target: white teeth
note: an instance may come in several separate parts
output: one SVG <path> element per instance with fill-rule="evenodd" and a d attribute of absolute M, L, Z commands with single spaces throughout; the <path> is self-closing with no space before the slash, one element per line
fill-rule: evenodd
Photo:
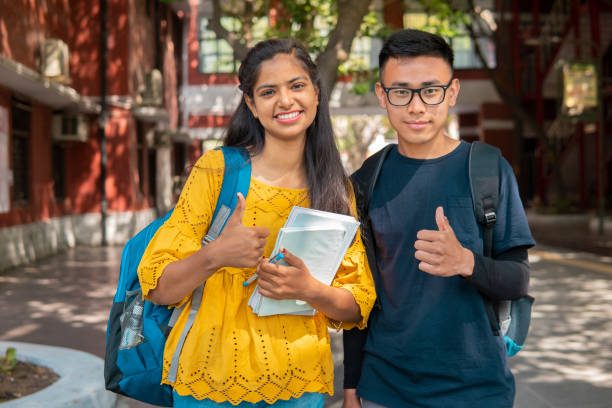
<path fill-rule="evenodd" d="M 277 116 L 278 119 L 283 120 L 289 119 L 297 117 L 300 113 L 301 112 L 294 112 L 286 114 L 281 114 Z"/>

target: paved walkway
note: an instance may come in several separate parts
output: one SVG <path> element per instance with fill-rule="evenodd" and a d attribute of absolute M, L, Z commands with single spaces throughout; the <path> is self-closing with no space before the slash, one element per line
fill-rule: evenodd
<path fill-rule="evenodd" d="M 608 217 L 604 223 L 604 234 L 598 233 L 599 223 L 599 219 L 594 216 L 584 215 L 579 214 L 573 215 L 548 215 L 540 214 L 530 211 L 528 214 L 529 224 L 533 235 L 537 242 L 562 248 L 592 253 L 607 256 L 612 256 L 612 220 Z"/>
<path fill-rule="evenodd" d="M 541 251 L 532 275 L 532 291 L 537 300 L 528 348 L 511 360 L 518 384 L 517 408 L 579 407 L 583 408 L 610 407 L 612 398 L 612 275 L 605 272 L 611 263 L 612 259 L 580 254 L 564 254 L 565 264 L 545 256 L 558 256 L 559 251 L 551 250 L 540 245 L 534 249 Z M 0 340 L 12 340 L 75 348 L 104 357 L 106 323 L 116 284 L 121 252 L 121 247 L 96 248 L 78 247 L 31 265 L 0 273 Z M 534 227 L 534 235 L 539 242 L 544 234 L 562 237 L 566 246 L 573 242 L 582 248 L 592 235 L 577 228 L 564 230 L 554 227 Z M 327 399 L 326 407 L 340 408 L 341 403 L 341 375 L 336 375 L 336 396 Z M 333 350 L 337 369 L 341 364 L 342 354 L 340 336 L 334 335 Z M 612 239 L 605 236 L 595 248 L 602 253 L 612 256 Z M 117 408 L 139 408 L 151 406 L 122 398 Z M 594 265 L 604 265 L 601 271 L 589 267 Z"/>
<path fill-rule="evenodd" d="M 534 306 L 529 336 L 524 350 L 510 359 L 510 365 L 516 379 L 517 389 L 515 408 L 603 408 L 612 407 L 612 258 L 568 251 L 561 251 L 540 245 L 530 252 L 531 272 L 530 290 L 536 299 Z"/>

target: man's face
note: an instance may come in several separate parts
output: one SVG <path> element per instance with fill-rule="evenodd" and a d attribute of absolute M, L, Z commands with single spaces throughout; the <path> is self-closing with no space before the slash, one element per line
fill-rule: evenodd
<path fill-rule="evenodd" d="M 376 83 L 376 91 L 380 106 L 387 111 L 390 123 L 397 132 L 401 151 L 411 147 L 421 148 L 425 145 L 438 146 L 444 139 L 444 128 L 450 107 L 455 105 L 459 90 L 459 81 L 452 78 L 451 68 L 445 60 L 439 57 L 424 56 L 405 58 L 390 58 L 383 68 L 381 83 Z M 412 92 L 412 100 L 406 106 L 395 106 L 390 103 L 384 88 L 407 88 L 416 89 L 440 85 L 449 85 L 445 92 L 443 88 L 429 88 L 421 92 L 422 100 L 416 92 Z M 409 98 L 411 92 L 400 89 L 390 91 L 393 103 L 406 103 Z M 430 105 L 424 103 L 423 98 L 427 102 L 438 102 L 437 92 L 441 100 L 440 104 Z"/>

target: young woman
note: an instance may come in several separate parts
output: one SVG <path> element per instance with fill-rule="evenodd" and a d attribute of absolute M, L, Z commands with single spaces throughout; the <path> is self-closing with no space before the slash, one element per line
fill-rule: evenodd
<path fill-rule="evenodd" d="M 243 98 L 232 118 L 224 145 L 248 148 L 252 166 L 252 179 L 246 200 L 238 193 L 238 205 L 218 238 L 202 248 L 201 241 L 209 226 L 221 185 L 224 163 L 222 152 L 215 150 L 204 154 L 193 168 L 171 217 L 159 230 L 144 254 L 138 271 L 144 296 L 155 303 L 178 306 L 189 300 L 193 290 L 205 281 L 200 309 L 180 354 L 178 375 L 175 383 L 168 382 L 166 376 L 181 330 L 187 320 L 188 306 L 181 316 L 166 344 L 163 382 L 174 386 L 175 407 L 308 407 L 323 407 L 323 393 L 333 393 L 333 366 L 327 325 L 336 328 L 364 327 L 375 299 L 374 287 L 359 232 L 347 253 L 331 286 L 324 285 L 313 278 L 300 259 L 285 251 L 288 267 L 267 263 L 278 233 L 294 205 L 347 214 L 355 214 L 350 185 L 342 167 L 334 139 L 327 101 L 315 65 L 304 48 L 291 39 L 273 39 L 260 42 L 251 49 L 240 68 L 239 77 Z M 317 310 L 316 316 L 276 315 L 259 318 L 247 304 L 256 284 L 244 287 L 243 282 L 258 272 L 259 293 L 277 299 L 301 299 Z"/>

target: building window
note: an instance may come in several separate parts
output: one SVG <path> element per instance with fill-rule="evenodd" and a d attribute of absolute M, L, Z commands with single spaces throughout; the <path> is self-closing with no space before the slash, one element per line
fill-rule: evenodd
<path fill-rule="evenodd" d="M 29 202 L 30 197 L 29 150 L 29 146 L 31 119 L 31 105 L 26 102 L 13 99 L 12 104 L 12 118 L 11 122 L 12 126 L 12 154 L 13 176 L 13 201 L 17 204 L 24 204 Z"/>
<path fill-rule="evenodd" d="M 177 200 L 179 196 L 184 183 L 187 177 L 188 153 L 188 145 L 184 143 L 180 142 L 175 142 L 173 145 L 173 188 L 172 186 L 173 196 L 174 200 Z"/>
<path fill-rule="evenodd" d="M 449 41 L 454 52 L 454 69 L 474 69 L 483 68 L 483 64 L 477 54 L 474 40 L 468 35 L 459 35 L 450 39 Z M 496 64 L 495 46 L 492 40 L 486 37 L 478 37 L 475 42 L 479 45 L 485 59 L 489 68 L 495 68 Z"/>
<path fill-rule="evenodd" d="M 155 203 L 157 195 L 157 179 L 156 174 L 157 176 L 156 161 L 157 153 L 155 148 L 147 148 L 148 170 L 148 195 L 152 198 L 154 203 Z"/>
<path fill-rule="evenodd" d="M 223 39 L 217 39 L 215 32 L 208 28 L 209 22 L 209 18 L 201 18 L 200 23 L 199 64 L 199 71 L 206 74 L 211 73 L 236 73 L 240 65 L 240 61 L 235 58 L 233 49 L 228 42 Z M 268 28 L 268 17 L 255 18 L 252 28 L 252 38 L 250 46 L 265 38 L 265 34 Z M 241 29 L 241 23 L 238 19 L 231 17 L 221 17 L 221 25 L 227 30 L 234 33 L 240 33 Z"/>
<path fill-rule="evenodd" d="M 379 38 L 363 37 L 354 37 L 352 45 L 349 60 L 345 64 L 349 65 L 349 68 L 353 70 L 368 70 L 375 69 L 378 65 L 378 54 L 382 46 L 382 42 Z"/>
<path fill-rule="evenodd" d="M 65 149 L 61 144 L 57 143 L 52 143 L 52 162 L 53 182 L 53 186 L 54 198 L 59 201 L 63 200 L 66 196 L 65 191 Z"/>
<path fill-rule="evenodd" d="M 187 163 L 187 150 L 188 146 L 184 143 L 180 142 L 174 142 L 173 145 L 173 176 L 178 176 L 180 177 L 185 175 L 185 171 Z"/>

